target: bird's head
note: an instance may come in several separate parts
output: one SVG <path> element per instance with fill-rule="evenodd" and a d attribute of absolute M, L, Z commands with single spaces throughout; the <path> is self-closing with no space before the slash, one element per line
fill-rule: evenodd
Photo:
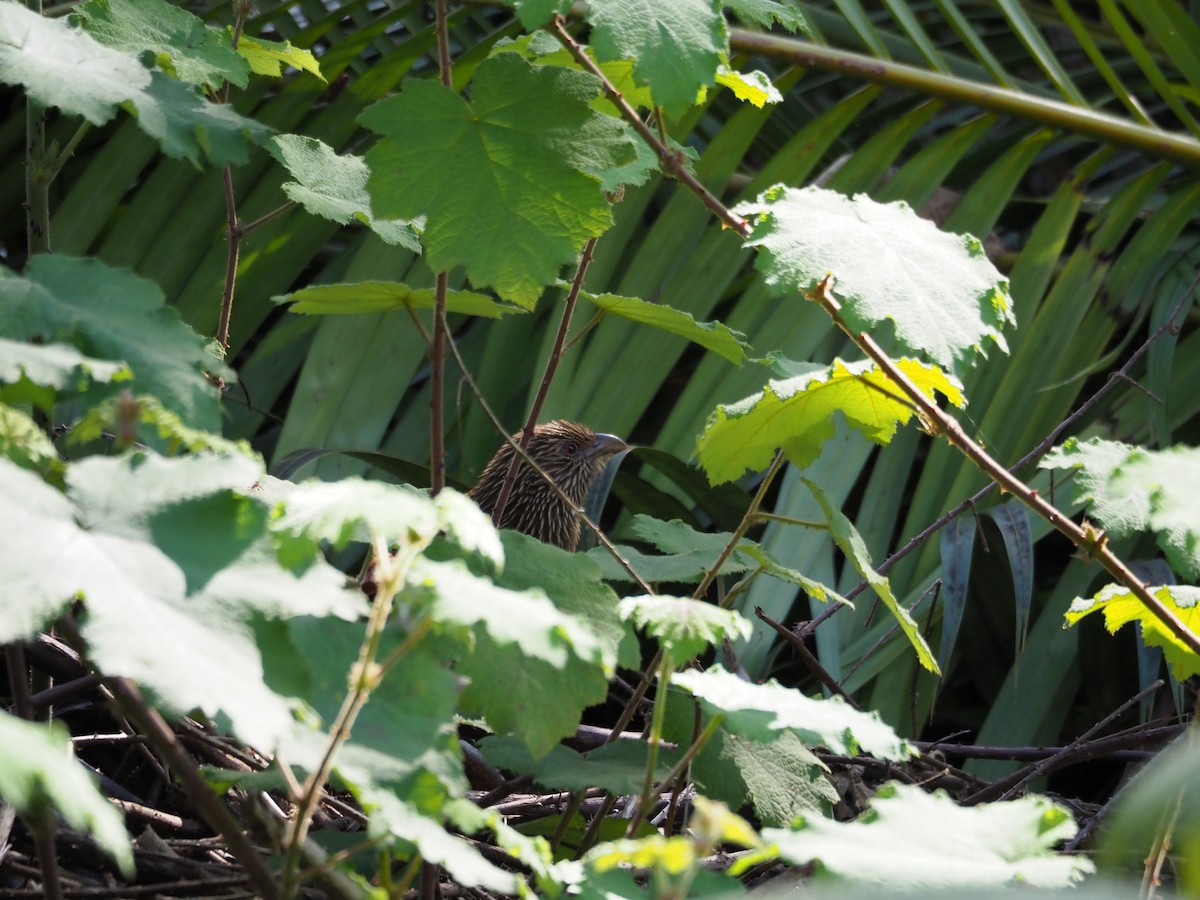
<path fill-rule="evenodd" d="M 582 424 L 562 420 L 536 425 L 528 447 L 529 456 L 545 471 L 576 506 L 582 505 L 611 456 L 629 448 L 624 441 L 610 434 L 597 433 Z M 575 550 L 579 539 L 579 522 L 571 508 L 565 504 L 539 474 L 521 463 L 499 527 L 512 528 L 567 549 Z M 489 462 L 468 494 L 490 515 L 493 511 L 515 450 L 506 441 Z M 524 432 L 513 435 L 513 441 L 520 442 Z"/>

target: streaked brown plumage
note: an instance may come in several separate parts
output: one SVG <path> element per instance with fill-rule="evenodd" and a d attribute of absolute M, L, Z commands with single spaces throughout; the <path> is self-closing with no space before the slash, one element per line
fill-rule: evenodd
<path fill-rule="evenodd" d="M 627 443 L 612 435 L 598 434 L 583 425 L 562 420 L 536 425 L 528 449 L 529 455 L 554 481 L 576 506 L 582 505 L 592 487 L 603 471 L 610 456 L 627 448 Z M 522 462 L 518 468 L 515 481 L 498 527 L 513 529 L 568 550 L 576 550 L 580 539 L 580 521 L 538 473 Z M 514 450 L 506 441 L 489 461 L 476 484 L 468 493 L 486 513 L 493 514 Z M 522 432 L 513 437 L 519 443 Z"/>

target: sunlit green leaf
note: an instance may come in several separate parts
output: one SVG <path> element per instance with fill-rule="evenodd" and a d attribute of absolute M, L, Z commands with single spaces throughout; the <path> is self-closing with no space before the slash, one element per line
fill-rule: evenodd
<path fill-rule="evenodd" d="M 1200 656 L 1164 625 L 1132 592 L 1120 585 L 1112 584 L 1105 587 L 1092 598 L 1077 598 L 1065 615 L 1069 624 L 1076 624 L 1081 618 L 1098 611 L 1103 611 L 1106 629 L 1113 634 L 1128 622 L 1140 622 L 1142 639 L 1147 645 L 1161 647 L 1177 679 L 1182 680 L 1200 672 Z M 1176 585 L 1150 586 L 1149 591 L 1169 610 L 1174 613 L 1193 634 L 1200 635 L 1200 587 Z"/>
<path fill-rule="evenodd" d="M 554 282 L 561 267 L 574 260 L 584 241 L 605 231 L 612 221 L 597 173 L 633 159 L 633 142 L 617 122 L 594 112 L 588 105 L 599 89 L 594 76 L 566 69 L 532 66 L 514 54 L 503 54 L 481 63 L 473 81 L 470 103 L 442 85 L 424 80 L 408 80 L 402 93 L 370 107 L 362 116 L 363 124 L 386 136 L 366 154 L 371 173 L 368 183 L 374 215 L 408 219 L 427 216 L 423 240 L 431 267 L 440 270 L 462 265 L 476 286 L 493 286 L 502 297 L 531 308 L 545 285 Z"/>
<path fill-rule="evenodd" d="M 28 822 L 45 827 L 59 814 L 70 828 L 90 834 L 108 856 L 116 861 L 125 877 L 133 876 L 134 868 L 130 839 L 125 829 L 122 814 L 104 797 L 70 749 L 66 729 L 56 722 L 46 724 L 26 722 L 0 711 L 0 798 Z"/>
<path fill-rule="evenodd" d="M 805 366 L 806 372 L 786 379 L 770 381 L 761 393 L 734 404 L 718 406 L 697 442 L 697 456 L 712 485 L 734 480 L 747 471 L 765 470 L 780 447 L 792 463 L 802 468 L 816 459 L 824 442 L 834 435 L 834 414 L 840 412 L 849 424 L 877 443 L 888 444 L 898 425 L 908 422 L 914 410 L 900 390 L 869 359 L 848 364 L 836 359 L 831 366 L 813 364 Z M 940 369 L 914 360 L 900 359 L 896 365 L 931 398 L 938 391 L 960 407 L 965 403 L 958 382 Z"/>
<path fill-rule="evenodd" d="M 243 88 L 248 84 L 250 66 L 234 49 L 228 32 L 210 27 L 187 10 L 163 0 L 90 0 L 74 8 L 74 13 L 86 31 L 104 45 L 136 56 L 146 50 L 152 51 L 163 68 L 184 82 L 219 88 L 227 81 Z"/>
<path fill-rule="evenodd" d="M 352 284 L 333 284 L 311 285 L 298 291 L 275 298 L 277 302 L 292 302 L 290 312 L 313 315 L 365 314 L 393 310 L 416 309 L 433 309 L 435 305 L 435 291 L 430 288 L 414 288 L 399 282 L 364 282 Z M 468 291 L 448 290 L 446 297 L 447 312 L 495 318 L 522 310 L 499 302 L 489 296 Z"/>
<path fill-rule="evenodd" d="M 991 885 L 1019 885 L 1023 887 L 1065 887 L 1079 881 L 1094 868 L 1084 856 L 1055 853 L 1054 845 L 1073 836 L 1077 829 L 1070 811 L 1040 796 L 1028 796 L 1007 802 L 961 807 L 942 792 L 927 793 L 921 786 L 891 783 L 880 788 L 868 813 L 853 822 L 838 822 L 819 816 L 806 817 L 792 830 L 764 829 L 762 837 L 777 844 L 781 856 L 798 866 L 817 862 L 818 880 L 827 879 L 893 889 L 947 887 L 966 888 Z"/>
<path fill-rule="evenodd" d="M 316 139 L 294 134 L 276 135 L 267 145 L 267 149 L 298 181 L 284 183 L 282 187 L 289 198 L 305 207 L 308 212 L 342 224 L 355 220 L 364 222 L 387 243 L 420 253 L 419 224 L 405 220 L 381 221 L 372 215 L 370 200 L 366 188 L 369 171 L 362 158 L 349 154 L 341 156 L 326 144 Z"/>
<path fill-rule="evenodd" d="M 747 639 L 753 631 L 750 623 L 739 613 L 693 599 L 658 595 L 644 595 L 624 598 L 620 601 L 619 613 L 658 640 L 664 651 L 669 652 L 678 665 L 691 659 L 708 647 L 716 645 L 725 640 Z"/>
<path fill-rule="evenodd" d="M 672 683 L 692 693 L 710 714 L 724 716 L 724 728 L 758 741 L 769 741 L 780 731 L 791 730 L 807 744 L 826 747 L 835 753 L 853 755 L 861 750 L 884 759 L 904 759 L 914 754 L 913 748 L 880 720 L 877 713 L 860 712 L 837 697 L 826 699 L 809 698 L 795 688 L 787 688 L 772 680 L 759 684 L 746 681 L 718 667 L 705 671 L 691 670 L 674 674 Z"/>
<path fill-rule="evenodd" d="M 1200 511 L 1195 500 L 1200 494 L 1200 448 L 1177 446 L 1159 451 L 1094 438 L 1085 443 L 1072 439 L 1051 451 L 1040 463 L 1041 468 L 1074 469 L 1077 500 L 1090 502 L 1089 515 L 1115 538 L 1148 530 L 1156 532 L 1158 542 L 1175 570 L 1188 579 L 1200 578 Z"/>
<path fill-rule="evenodd" d="M 903 203 L 879 204 L 863 194 L 850 198 L 838 192 L 816 187 L 798 189 L 776 186 L 734 210 L 752 221 L 753 231 L 745 245 L 759 248 L 756 266 L 777 295 L 812 293 L 828 274 L 834 275 L 834 291 L 842 306 L 841 313 L 853 329 L 867 332 L 890 319 L 903 352 L 925 354 L 944 369 L 958 373 L 982 351 L 985 338 L 1007 351 L 1002 329 L 1015 324 L 1008 284 L 988 258 L 977 238 L 943 232 Z"/>

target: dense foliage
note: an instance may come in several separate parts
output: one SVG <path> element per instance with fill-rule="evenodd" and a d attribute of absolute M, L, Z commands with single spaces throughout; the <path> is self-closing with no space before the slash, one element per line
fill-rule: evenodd
<path fill-rule="evenodd" d="M 1200 841 L 1192 746 L 1151 753 L 1186 730 L 1183 680 L 1200 669 L 1200 521 L 1195 510 L 1200 350 L 1192 310 L 1200 234 L 1200 28 L 1178 0 L 1025 11 L 1019 4 L 911 3 L 871 16 L 856 3 L 523 0 L 504 6 L 365 2 L 171 5 L 164 0 L 90 0 L 67 10 L 0 4 L 0 77 L 11 114 L 0 132 L 0 191 L 11 214 L 0 228 L 0 483 L 9 535 L 0 550 L 0 641 L 8 647 L 0 795 L 21 817 L 15 847 L 47 896 L 108 866 L 123 882 L 277 895 L 432 895 L 440 877 L 481 892 L 675 897 L 774 883 L 786 866 L 844 889 L 1076 884 L 1095 868 L 1161 879 L 1174 858 L 1180 888 L 1200 893 L 1188 856 Z M 494 526 L 463 494 L 504 435 L 547 418 L 571 418 L 638 443 L 588 509 L 613 538 L 574 555 Z M 62 834 L 87 832 L 110 862 L 75 858 Z M 1125 762 L 1153 759 L 1110 806 Z M 222 864 L 183 846 L 216 835 Z M 374 555 L 370 602 L 353 576 Z M 158 844 L 129 839 L 152 821 Z"/>

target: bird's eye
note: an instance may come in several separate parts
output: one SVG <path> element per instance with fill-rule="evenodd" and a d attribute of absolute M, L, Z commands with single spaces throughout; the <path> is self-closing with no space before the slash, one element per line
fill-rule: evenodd
<path fill-rule="evenodd" d="M 572 442 L 569 442 L 563 445 L 563 453 L 568 456 L 574 456 L 578 451 L 578 445 Z"/>

